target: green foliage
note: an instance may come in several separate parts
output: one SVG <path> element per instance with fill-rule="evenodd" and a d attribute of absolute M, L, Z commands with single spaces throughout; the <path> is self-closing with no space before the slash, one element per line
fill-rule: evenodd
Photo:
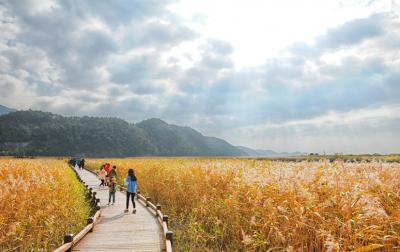
<path fill-rule="evenodd" d="M 242 155 L 243 152 L 223 140 L 204 136 L 190 128 L 170 125 L 158 119 L 152 119 L 144 121 L 135 125 L 120 119 L 114 118 L 82 117 L 64 117 L 59 115 L 37 111 L 19 111 L 0 116 L 0 154 L 4 155 L 49 156 L 82 156 L 105 157 L 148 156 L 167 156 L 188 155 L 195 156 L 202 155 L 223 156 Z"/>

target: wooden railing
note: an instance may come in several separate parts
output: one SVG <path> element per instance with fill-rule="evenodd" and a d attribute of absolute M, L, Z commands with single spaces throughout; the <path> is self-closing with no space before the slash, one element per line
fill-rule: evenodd
<path fill-rule="evenodd" d="M 53 251 L 56 252 L 68 252 L 72 251 L 73 246 L 77 244 L 87 233 L 92 232 L 98 220 L 101 215 L 99 203 L 100 199 L 99 200 L 96 196 L 96 192 L 92 192 L 92 188 L 87 188 L 89 187 L 85 183 L 80 177 L 76 171 L 76 170 L 71 167 L 80 182 L 83 183 L 86 188 L 87 193 L 87 197 L 90 202 L 92 210 L 93 216 L 89 217 L 87 220 L 87 225 L 79 232 L 76 235 L 72 234 L 65 234 L 64 237 L 64 244 Z"/>
<path fill-rule="evenodd" d="M 100 211 L 97 211 L 95 215 L 93 217 L 89 217 L 88 220 L 88 225 L 82 229 L 79 233 L 75 235 L 73 234 L 66 234 L 64 237 L 64 244 L 55 250 L 54 252 L 68 252 L 72 251 L 73 246 L 79 242 L 86 234 L 93 231 L 94 227 L 100 216 Z"/>
<path fill-rule="evenodd" d="M 151 202 L 151 198 L 150 197 L 146 197 L 138 191 L 137 192 L 137 198 L 140 203 L 148 208 L 151 213 L 156 216 L 157 219 L 162 227 L 165 240 L 165 244 L 166 252 L 173 252 L 172 248 L 173 238 L 174 234 L 173 231 L 169 230 L 168 225 L 169 220 L 168 215 L 164 215 L 161 210 L 161 205 L 159 204 L 155 205 Z M 126 191 L 126 187 L 120 187 L 121 192 L 122 191 Z"/>

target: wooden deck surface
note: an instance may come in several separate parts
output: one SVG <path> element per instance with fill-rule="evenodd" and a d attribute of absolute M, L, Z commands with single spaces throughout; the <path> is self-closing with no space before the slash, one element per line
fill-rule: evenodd
<path fill-rule="evenodd" d="M 149 211 L 149 210 L 135 199 L 136 207 L 136 214 L 132 214 L 132 204 L 130 201 L 129 213 L 124 213 L 126 201 L 126 195 L 121 192 L 116 192 L 116 204 L 108 206 L 108 187 L 99 187 L 100 181 L 95 175 L 85 170 L 79 170 L 78 173 L 83 181 L 97 193 L 96 197 L 100 199 L 101 215 L 99 222 L 95 226 L 93 232 L 86 235 L 73 249 L 73 251 L 88 251 L 92 252 L 97 251 L 139 251 L 148 252 L 163 251 L 165 246 L 161 227 L 156 218 Z"/>

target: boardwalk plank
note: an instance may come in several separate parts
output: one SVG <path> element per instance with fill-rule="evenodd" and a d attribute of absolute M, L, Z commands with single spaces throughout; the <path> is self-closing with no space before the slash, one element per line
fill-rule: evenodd
<path fill-rule="evenodd" d="M 102 251 L 113 251 L 111 252 L 124 251 L 158 252 L 164 250 L 164 242 L 162 230 L 158 221 L 149 211 L 146 207 L 141 204 L 135 199 L 136 207 L 137 211 L 136 214 L 123 212 L 125 208 L 126 200 L 126 195 L 121 192 L 116 192 L 116 204 L 108 206 L 108 189 L 98 187 L 100 182 L 96 176 L 85 170 L 79 170 L 78 172 L 84 182 L 93 188 L 93 192 L 97 192 L 96 197 L 100 199 L 101 215 L 99 222 L 95 226 L 93 232 L 86 235 L 73 249 L 73 251 L 83 251 L 87 252 Z M 132 211 L 132 205 L 130 201 L 130 211 Z"/>

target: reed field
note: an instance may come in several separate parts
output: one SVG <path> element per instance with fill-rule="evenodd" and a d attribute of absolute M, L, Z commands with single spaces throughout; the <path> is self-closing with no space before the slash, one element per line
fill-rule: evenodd
<path fill-rule="evenodd" d="M 88 167 L 96 171 L 106 161 L 117 166 L 118 179 L 121 184 L 129 168 L 134 168 L 138 178 L 139 189 L 154 202 L 162 204 L 163 212 L 170 216 L 170 224 L 176 236 L 174 246 L 176 251 L 358 251 L 394 251 L 399 248 L 400 234 L 400 164 L 377 161 L 356 163 L 319 161 L 286 162 L 250 159 L 174 158 L 134 158 L 130 159 L 106 159 L 87 160 Z"/>
<path fill-rule="evenodd" d="M 76 178 L 75 174 L 68 166 L 65 160 L 47 159 L 23 159 L 1 158 L 0 163 L 0 251 L 51 251 L 62 244 L 64 233 L 75 233 L 85 226 L 90 209 L 85 199 L 85 188 Z"/>

